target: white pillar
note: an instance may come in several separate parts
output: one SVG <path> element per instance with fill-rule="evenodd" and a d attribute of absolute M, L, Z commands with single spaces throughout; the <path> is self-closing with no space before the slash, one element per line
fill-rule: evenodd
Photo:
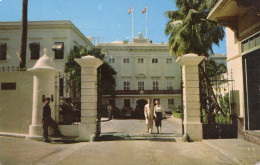
<path fill-rule="evenodd" d="M 79 141 L 91 141 L 94 135 L 95 136 L 96 135 L 97 121 L 97 68 L 103 63 L 100 59 L 96 58 L 93 56 L 88 55 L 83 57 L 79 59 L 75 59 L 75 60 L 81 67 L 81 123 L 79 127 Z"/>
<path fill-rule="evenodd" d="M 42 101 L 43 95 L 46 97 L 51 97 L 55 98 L 54 93 L 55 95 L 55 75 L 59 72 L 51 58 L 47 56 L 47 49 L 44 49 L 44 54 L 36 63 L 33 68 L 27 70 L 34 73 L 33 81 L 33 96 L 32 117 L 32 122 L 29 128 L 29 134 L 28 138 L 37 138 L 42 137 L 43 133 L 42 126 L 42 120 L 41 115 L 42 107 L 44 103 Z M 53 112 L 52 111 L 52 115 L 54 111 L 55 110 L 53 101 L 50 105 Z"/>
<path fill-rule="evenodd" d="M 182 65 L 182 69 L 183 89 L 183 95 L 184 115 L 184 119 L 183 123 L 184 125 L 184 132 L 187 133 L 192 141 L 198 141 L 202 140 L 202 130 L 201 117 L 200 106 L 199 85 L 199 74 L 198 65 L 204 58 L 204 56 L 199 56 L 195 54 L 186 54 L 186 55 L 179 57 L 176 61 L 180 64 Z"/>

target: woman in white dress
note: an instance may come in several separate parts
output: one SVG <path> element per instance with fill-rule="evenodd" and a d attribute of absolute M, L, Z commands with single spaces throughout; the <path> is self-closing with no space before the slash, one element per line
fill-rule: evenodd
<path fill-rule="evenodd" d="M 161 128 L 162 130 L 162 121 L 165 115 L 165 113 L 163 107 L 160 105 L 159 100 L 156 100 L 155 102 L 156 106 L 155 104 L 154 108 L 155 124 L 155 125 L 157 128 L 157 133 L 161 133 L 160 134 L 162 133 Z"/>

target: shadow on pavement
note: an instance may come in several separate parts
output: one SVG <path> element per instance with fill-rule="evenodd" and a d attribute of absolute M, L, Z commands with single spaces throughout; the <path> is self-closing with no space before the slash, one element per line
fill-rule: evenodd
<path fill-rule="evenodd" d="M 146 140 L 150 141 L 165 142 L 176 142 L 176 140 L 174 136 L 172 134 L 171 136 L 167 135 L 165 136 L 161 134 L 161 135 L 156 134 L 152 134 L 146 135 L 147 134 L 140 135 L 136 135 L 120 134 L 122 135 L 116 134 L 102 134 L 98 139 L 97 137 L 96 141 L 117 141 L 138 140 Z"/>

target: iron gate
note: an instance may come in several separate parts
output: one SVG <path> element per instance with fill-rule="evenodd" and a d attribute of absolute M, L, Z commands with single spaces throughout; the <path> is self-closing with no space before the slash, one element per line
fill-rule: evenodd
<path fill-rule="evenodd" d="M 238 138 L 238 133 L 237 118 L 234 109 L 234 93 L 233 87 L 234 83 L 232 77 L 232 72 L 230 73 L 225 73 L 219 76 L 211 78 L 207 80 L 207 85 L 209 89 L 208 96 L 204 94 L 201 101 L 202 105 L 201 110 L 201 119 L 203 131 L 203 139 L 207 139 L 230 138 Z M 209 100 L 207 101 L 204 100 Z"/>
<path fill-rule="evenodd" d="M 81 115 L 81 105 L 80 98 L 74 97 L 72 96 L 71 92 L 71 88 L 69 84 L 69 78 L 66 74 L 62 73 L 60 73 L 55 76 L 55 93 L 56 99 L 55 103 L 56 119 L 57 120 L 59 124 L 68 124 L 66 125 L 73 124 L 79 124 Z"/>

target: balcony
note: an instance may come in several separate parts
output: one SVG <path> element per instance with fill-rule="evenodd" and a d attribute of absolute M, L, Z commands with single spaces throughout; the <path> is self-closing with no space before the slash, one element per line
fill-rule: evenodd
<path fill-rule="evenodd" d="M 136 90 L 127 90 L 129 91 L 121 90 L 116 90 L 116 95 L 140 95 L 155 94 L 181 94 L 181 90 L 146 90 L 142 91 Z"/>

